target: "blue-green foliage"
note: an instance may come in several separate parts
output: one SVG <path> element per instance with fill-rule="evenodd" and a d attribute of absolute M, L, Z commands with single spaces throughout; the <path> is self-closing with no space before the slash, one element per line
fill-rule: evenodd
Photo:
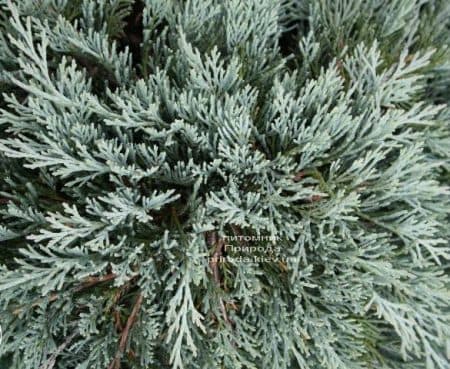
<path fill-rule="evenodd" d="M 184 369 L 358 369 L 448 369 L 450 333 L 449 249 L 450 89 L 450 6 L 446 0 L 71 0 L 0 0 L 0 237 L 0 321 L 3 337 L 0 347 L 0 365 L 6 369 Z M 278 253 L 271 261 L 227 259 L 216 263 L 210 257 L 224 252 L 225 239 L 236 249 Z"/>

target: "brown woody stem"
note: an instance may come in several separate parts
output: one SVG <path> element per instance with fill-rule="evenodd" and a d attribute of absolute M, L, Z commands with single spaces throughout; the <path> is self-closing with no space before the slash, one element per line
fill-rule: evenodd
<path fill-rule="evenodd" d="M 219 263 L 223 253 L 223 249 L 225 245 L 225 243 L 223 239 L 217 237 L 217 232 L 213 232 L 208 235 L 208 243 L 215 246 L 214 252 L 211 259 L 210 263 L 210 267 L 212 271 L 214 280 L 220 289 L 221 283 L 221 278 L 219 268 Z M 224 300 L 221 297 L 219 300 L 219 307 L 221 311 L 224 320 L 228 325 L 233 326 L 233 323 L 230 318 L 229 318 Z"/>
<path fill-rule="evenodd" d="M 143 294 L 139 293 L 136 301 L 132 311 L 130 315 L 127 320 L 125 327 L 121 335 L 119 342 L 119 346 L 115 357 L 107 369 L 120 369 L 121 365 L 121 358 L 125 350 L 129 335 L 130 331 L 136 320 L 138 314 L 143 302 Z"/>
<path fill-rule="evenodd" d="M 77 287 L 72 291 L 76 292 L 80 292 L 84 290 L 92 287 L 100 283 L 110 281 L 116 278 L 116 275 L 113 273 L 111 273 L 101 277 L 89 277 L 84 281 L 85 283 Z M 53 293 L 48 298 L 48 302 L 53 302 L 59 299 L 60 295 Z M 45 298 L 41 298 L 31 304 L 33 308 L 38 306 L 45 301 Z M 19 307 L 13 311 L 13 315 L 19 315 L 22 311 L 24 307 Z"/>
<path fill-rule="evenodd" d="M 71 335 L 67 337 L 63 343 L 60 346 L 59 345 L 55 351 L 46 362 L 39 367 L 39 369 L 51 369 L 55 366 L 58 355 L 62 353 L 65 349 L 78 334 L 78 331 L 74 331 Z"/>

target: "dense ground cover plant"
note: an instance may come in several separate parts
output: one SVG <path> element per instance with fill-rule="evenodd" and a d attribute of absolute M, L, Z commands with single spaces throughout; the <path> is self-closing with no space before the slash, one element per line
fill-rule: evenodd
<path fill-rule="evenodd" d="M 448 368 L 450 335 L 448 197 L 450 138 L 450 67 L 449 40 L 450 4 L 445 0 L 144 0 L 0 0 L 0 314 L 3 337 L 0 347 L 0 366 L 7 369 L 244 368 L 270 369 Z"/>

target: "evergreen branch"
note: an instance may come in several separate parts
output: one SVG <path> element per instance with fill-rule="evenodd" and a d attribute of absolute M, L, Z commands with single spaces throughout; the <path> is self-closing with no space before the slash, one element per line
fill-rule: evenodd
<path fill-rule="evenodd" d="M 404 237 L 394 228 L 369 216 L 363 213 L 358 211 L 357 215 L 363 219 L 377 226 L 382 229 L 386 230 L 390 233 L 396 236 L 401 240 L 404 242 Z"/>
<path fill-rule="evenodd" d="M 0 0 L 0 79 L 7 87 L 0 99 L 0 207 L 0 241 L 3 251 L 0 268 L 0 304 L 4 309 L 5 343 L 0 345 L 0 367 L 27 369 L 167 368 L 349 369 L 373 367 L 394 368 L 449 369 L 445 348 L 449 338 L 448 292 L 449 280 L 448 171 L 450 167 L 450 9 L 449 0 L 198 0 L 194 1 L 164 0 Z M 230 231 L 234 248 L 227 250 L 228 236 Z M 76 327 L 79 336 L 66 338 Z"/>

